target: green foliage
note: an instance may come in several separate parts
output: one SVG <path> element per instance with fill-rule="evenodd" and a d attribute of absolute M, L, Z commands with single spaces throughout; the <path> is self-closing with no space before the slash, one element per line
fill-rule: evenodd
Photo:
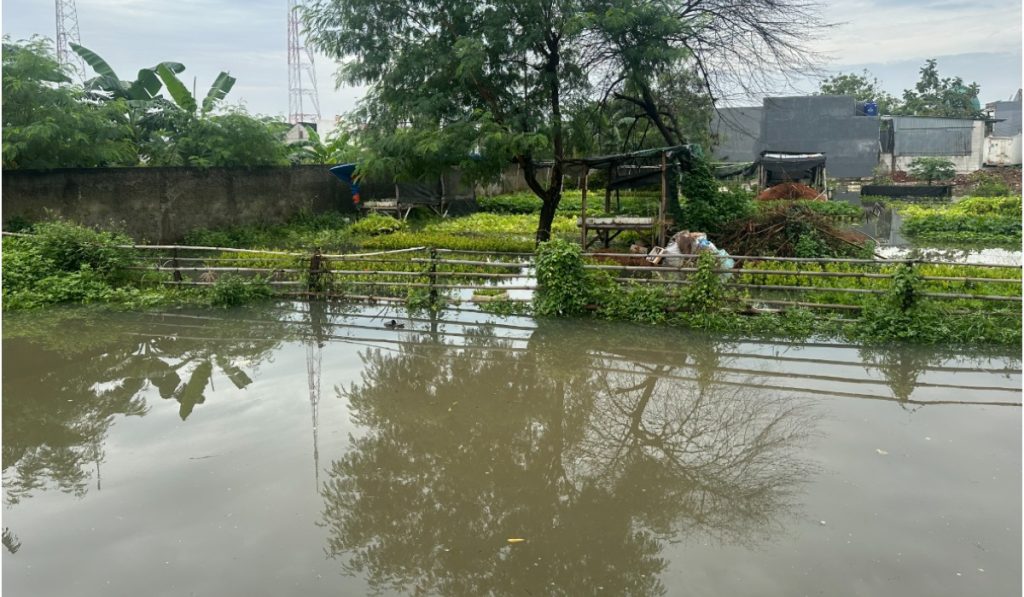
<path fill-rule="evenodd" d="M 1012 194 L 1012 190 L 1000 177 L 979 171 L 972 174 L 975 183 L 972 192 L 972 196 L 985 197 L 997 197 L 1008 196 Z"/>
<path fill-rule="evenodd" d="M 952 178 L 956 173 L 954 164 L 950 161 L 943 158 L 933 157 L 921 157 L 913 160 L 909 166 L 909 172 L 912 177 L 919 179 L 925 179 L 930 186 L 935 180 L 947 180 Z"/>
<path fill-rule="evenodd" d="M 574 316 L 583 314 L 590 301 L 590 292 L 587 275 L 580 247 L 576 244 L 557 239 L 540 244 L 536 258 L 536 272 L 538 287 L 534 297 L 534 312 L 540 316 Z"/>
<path fill-rule="evenodd" d="M 982 114 L 979 100 L 980 88 L 976 82 L 966 86 L 961 77 L 940 78 L 937 68 L 937 60 L 930 58 L 920 70 L 920 78 L 913 89 L 904 90 L 903 103 L 898 112 L 899 114 L 953 118 L 980 118 Z"/>
<path fill-rule="evenodd" d="M 880 114 L 886 115 L 895 113 L 900 107 L 900 101 L 884 90 L 879 80 L 873 76 L 865 69 L 862 74 L 842 73 L 825 78 L 819 86 L 819 95 L 847 95 L 852 96 L 859 101 L 873 101 L 877 102 Z"/>
<path fill-rule="evenodd" d="M 681 299 L 682 307 L 686 310 L 698 313 L 708 313 L 720 311 L 727 295 L 720 274 L 713 271 L 719 267 L 719 260 L 717 256 L 710 253 L 702 253 L 699 257 L 697 263 L 697 271 L 689 279 L 690 284 L 686 286 Z"/>
<path fill-rule="evenodd" d="M 296 250 L 317 247 L 329 252 L 340 252 L 354 249 L 358 244 L 349 229 L 350 218 L 340 213 L 327 213 L 314 215 L 307 213 L 299 213 L 283 225 L 259 225 L 237 226 L 213 230 L 203 229 L 193 230 L 186 234 L 183 243 L 188 245 L 259 249 L 283 249 Z"/>
<path fill-rule="evenodd" d="M 69 79 L 54 58 L 49 40 L 36 38 L 26 41 L 12 42 L 8 36 L 3 37 L 2 93 L 3 97 L 3 169 L 45 169 L 67 167 L 87 167 L 131 165 L 137 162 L 137 151 L 132 142 L 132 132 L 123 116 L 126 106 L 123 100 L 97 104 L 85 100 L 80 89 L 68 85 Z"/>
<path fill-rule="evenodd" d="M 96 302 L 114 298 L 114 286 L 123 282 L 127 267 L 133 263 L 131 252 L 117 246 L 131 241 L 126 236 L 96 231 L 63 222 L 48 222 L 34 225 L 34 236 L 4 239 L 3 265 L 2 269 L 4 309 L 22 309 L 67 302 Z"/>
<path fill-rule="evenodd" d="M 289 145 L 290 151 L 289 159 L 294 163 L 307 164 L 319 164 L 323 165 L 355 162 L 359 155 L 359 149 L 352 132 L 338 128 L 330 132 L 324 140 L 312 127 L 306 126 L 309 137 L 307 141 L 294 142 Z"/>
<path fill-rule="evenodd" d="M 528 192 L 521 192 L 490 197 L 477 197 L 477 205 L 481 211 L 498 214 L 539 214 L 543 203 L 535 194 Z M 613 194 L 611 211 L 608 215 L 617 214 L 621 215 L 650 216 L 656 215 L 660 201 L 660 190 L 626 190 L 620 192 L 619 203 L 620 207 L 616 209 L 616 201 Z M 562 197 L 557 208 L 557 214 L 577 216 L 581 213 L 582 201 L 582 192 L 578 189 L 573 190 L 563 190 Z M 588 216 L 599 217 L 604 213 L 604 189 L 591 186 L 588 192 Z"/>
<path fill-rule="evenodd" d="M 935 206 L 909 205 L 900 204 L 896 207 L 903 219 L 902 232 L 915 240 L 936 243 L 965 243 L 985 245 L 1019 245 L 1021 241 L 1021 197 L 972 197 L 951 204 Z"/>
<path fill-rule="evenodd" d="M 209 296 L 211 305 L 221 307 L 230 307 L 239 306 L 247 303 L 266 299 L 272 296 L 272 287 L 262 278 L 252 278 L 231 274 L 226 274 L 218 278 L 210 288 Z"/>
<path fill-rule="evenodd" d="M 400 232 L 371 238 L 363 243 L 363 248 L 378 250 L 400 249 L 421 246 L 466 250 L 513 252 L 532 252 L 536 244 L 533 233 L 537 223 L 536 215 L 503 215 L 488 213 L 476 213 L 469 216 L 429 220 L 418 231 Z M 566 216 L 555 216 L 551 232 L 556 236 L 569 236 L 577 232 L 576 219 Z"/>
<path fill-rule="evenodd" d="M 673 298 L 665 288 L 656 286 L 633 283 L 625 286 L 618 286 L 613 283 L 602 287 L 599 315 L 605 319 L 655 324 L 664 323 L 668 318 L 667 310 L 672 306 Z"/>
<path fill-rule="evenodd" d="M 163 62 L 153 67 L 139 70 L 136 81 L 124 81 L 120 79 L 109 64 L 101 57 L 91 50 L 77 44 L 71 43 L 70 48 L 81 57 L 91 66 L 98 76 L 85 82 L 85 88 L 88 96 L 104 99 L 108 98 L 129 100 L 135 102 L 146 102 L 155 98 L 160 90 L 163 84 L 157 73 L 158 69 L 162 67 L 173 73 L 179 73 L 185 70 L 184 65 L 174 62 Z"/>
<path fill-rule="evenodd" d="M 272 119 L 251 116 L 240 108 L 234 108 L 226 113 L 198 118 L 182 111 L 165 113 L 161 128 L 142 144 L 142 150 L 148 157 L 148 164 L 154 166 L 234 167 L 245 166 L 280 166 L 289 164 L 289 148 L 283 141 L 283 134 L 288 125 Z"/>
<path fill-rule="evenodd" d="M 358 220 L 349 227 L 349 231 L 354 234 L 366 236 L 376 236 L 404 230 L 408 227 L 406 222 L 386 215 L 372 213 Z"/>
<path fill-rule="evenodd" d="M 676 227 L 701 231 L 713 235 L 722 232 L 729 223 L 752 215 L 755 208 L 750 194 L 739 189 L 719 190 L 719 182 L 715 179 L 712 169 L 706 162 L 698 161 L 690 172 L 683 175 L 681 193 L 685 199 L 681 207 L 681 215 L 677 218 Z"/>

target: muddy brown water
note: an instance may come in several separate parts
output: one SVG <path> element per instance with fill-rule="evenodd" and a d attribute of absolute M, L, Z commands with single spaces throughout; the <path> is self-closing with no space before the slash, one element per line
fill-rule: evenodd
<path fill-rule="evenodd" d="M 407 319 L 399 312 L 286 303 L 235 310 L 108 314 L 77 310 L 5 315 L 3 336 L 3 595 L 359 595 L 363 594 L 500 595 L 1014 595 L 1021 587 L 1021 363 L 1018 351 L 861 348 L 826 340 L 803 343 L 722 339 L 676 330 L 610 324 L 500 319 L 473 312 L 448 312 L 438 321 Z"/>

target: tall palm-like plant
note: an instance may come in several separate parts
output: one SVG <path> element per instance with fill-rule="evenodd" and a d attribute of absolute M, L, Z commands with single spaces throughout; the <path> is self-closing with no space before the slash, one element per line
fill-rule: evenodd
<path fill-rule="evenodd" d="M 157 69 L 162 66 L 174 73 L 179 73 L 185 70 L 184 64 L 164 61 L 154 67 L 139 69 L 135 82 L 122 80 L 105 60 L 93 51 L 80 45 L 72 43 L 71 48 L 96 72 L 97 76 L 85 82 L 85 90 L 95 96 L 103 96 L 115 99 L 120 98 L 131 101 L 148 101 L 156 98 L 162 86 L 161 80 L 157 75 Z"/>

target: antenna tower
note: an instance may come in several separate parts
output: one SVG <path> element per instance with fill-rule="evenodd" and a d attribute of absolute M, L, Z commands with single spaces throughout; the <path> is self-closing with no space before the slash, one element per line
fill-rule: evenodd
<path fill-rule="evenodd" d="M 57 61 L 62 66 L 68 66 L 78 71 L 84 77 L 86 72 L 84 61 L 70 49 L 70 43 L 80 44 L 80 38 L 77 12 L 74 0 L 56 0 L 56 43 Z"/>
<path fill-rule="evenodd" d="M 300 34 L 300 18 L 299 11 L 302 0 L 288 0 L 288 61 L 289 83 L 289 123 L 296 124 L 302 122 L 316 124 L 320 118 L 320 112 L 313 54 L 311 50 L 305 46 Z"/>

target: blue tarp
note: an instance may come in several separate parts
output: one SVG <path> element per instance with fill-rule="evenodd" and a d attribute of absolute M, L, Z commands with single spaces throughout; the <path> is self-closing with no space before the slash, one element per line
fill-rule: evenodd
<path fill-rule="evenodd" d="M 334 166 L 328 170 L 343 182 L 349 185 L 351 189 L 353 202 L 357 205 L 360 201 L 360 190 L 359 183 L 353 179 L 353 174 L 358 164 L 352 163 Z"/>

